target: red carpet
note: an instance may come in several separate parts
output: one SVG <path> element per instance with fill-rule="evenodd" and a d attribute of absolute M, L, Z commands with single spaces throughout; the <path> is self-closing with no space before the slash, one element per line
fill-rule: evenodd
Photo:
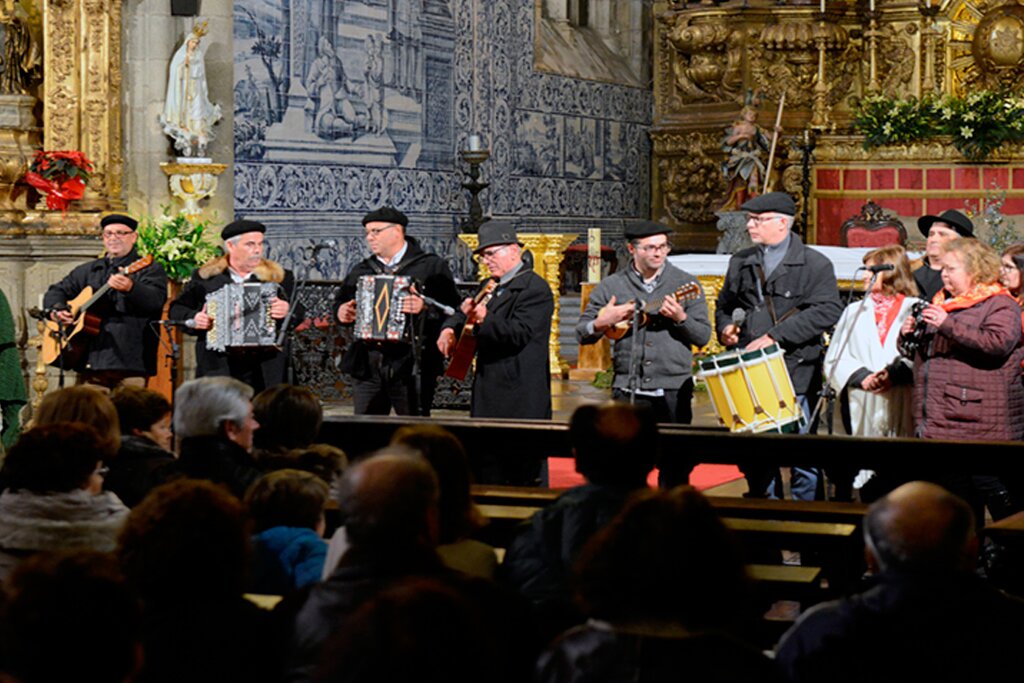
<path fill-rule="evenodd" d="M 742 474 L 735 465 L 728 465 L 700 464 L 694 469 L 690 477 L 691 484 L 699 490 L 703 490 L 742 478 Z M 575 472 L 574 461 L 570 458 L 548 458 L 550 488 L 570 488 L 584 483 L 583 477 Z M 650 486 L 656 486 L 658 473 L 655 469 L 648 479 Z"/>

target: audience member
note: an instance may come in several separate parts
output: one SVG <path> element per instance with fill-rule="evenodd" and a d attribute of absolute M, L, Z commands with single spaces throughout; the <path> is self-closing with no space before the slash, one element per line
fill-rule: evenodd
<path fill-rule="evenodd" d="M 248 591 L 261 594 L 284 594 L 320 580 L 327 552 L 327 543 L 322 538 L 325 527 L 324 509 L 328 498 L 328 486 L 315 474 L 293 469 L 281 469 L 265 475 L 250 488 L 245 499 L 254 533 L 252 540 L 253 548 Z"/>
<path fill-rule="evenodd" d="M 553 635 L 578 622 L 579 616 L 571 603 L 569 587 L 570 570 L 584 544 L 598 530 L 602 528 L 617 514 L 631 494 L 647 486 L 647 478 L 657 459 L 657 425 L 649 409 L 622 403 L 609 402 L 601 405 L 583 405 L 574 412 L 569 425 L 569 434 L 578 472 L 586 478 L 586 484 L 569 490 L 523 525 L 510 543 L 500 572 L 506 581 L 532 602 L 543 628 Z"/>
<path fill-rule="evenodd" d="M 519 671 L 503 659 L 503 647 L 481 606 L 450 586 L 432 579 L 412 578 L 398 583 L 368 601 L 352 615 L 343 629 L 326 647 L 317 680 L 326 683 L 366 683 L 382 681 L 416 681 L 420 683 L 514 683 L 527 679 L 515 675 Z"/>
<path fill-rule="evenodd" d="M 133 680 L 141 664 L 139 605 L 127 587 L 114 559 L 109 555 L 91 551 L 78 551 L 73 553 L 40 554 L 23 562 L 6 583 L 3 605 L 0 609 L 0 658 L 3 671 L 21 683 L 53 683 L 61 681 L 87 681 L 91 683 L 122 683 Z"/>
<path fill-rule="evenodd" d="M 667 491 L 639 492 L 612 521 L 586 544 L 576 565 L 574 581 L 577 597 L 589 621 L 563 634 L 539 660 L 537 680 L 549 683 L 616 681 L 678 681 L 683 670 L 688 681 L 765 681 L 782 680 L 772 663 L 759 652 L 737 638 L 756 617 L 744 566 L 731 536 L 703 495 L 686 485 Z"/>
<path fill-rule="evenodd" d="M 346 454 L 342 449 L 332 445 L 321 443 L 293 449 L 280 458 L 274 458 L 266 463 L 272 469 L 297 469 L 315 474 L 328 485 L 331 493 L 331 499 L 336 499 L 341 476 L 350 463 Z"/>
<path fill-rule="evenodd" d="M 248 533 L 243 503 L 219 486 L 204 481 L 177 481 L 156 488 L 131 513 L 119 540 L 118 555 L 125 575 L 143 604 L 144 668 L 139 680 L 147 682 L 173 682 L 278 681 L 280 674 L 277 640 L 271 626 L 270 615 L 242 597 L 248 554 Z"/>
<path fill-rule="evenodd" d="M 116 458 L 110 463 L 110 470 L 105 481 L 105 488 L 116 493 L 127 506 L 134 507 L 158 482 L 159 470 L 173 462 L 173 433 L 171 427 L 171 405 L 162 394 L 146 388 L 123 385 L 113 391 L 110 398 L 117 411 L 121 430 L 121 446 Z"/>
<path fill-rule="evenodd" d="M 261 474 L 251 454 L 254 435 L 260 424 L 254 419 L 251 401 L 253 390 L 249 385 L 230 377 L 210 376 L 185 382 L 175 392 L 175 410 L 174 419 L 175 433 L 180 441 L 179 459 L 165 469 L 167 479 L 182 477 L 209 480 L 226 486 L 240 499 Z"/>
<path fill-rule="evenodd" d="M 1012 297 L 1017 301 L 1018 305 L 1024 308 L 1024 243 L 1016 243 L 1009 246 L 1002 252 L 1000 270 L 1000 281 L 1007 289 Z"/>
<path fill-rule="evenodd" d="M 398 453 L 381 452 L 351 466 L 343 476 L 339 503 L 345 519 L 349 546 L 335 571 L 322 583 L 315 585 L 297 614 L 288 664 L 287 681 L 310 681 L 324 643 L 343 626 L 347 618 L 363 602 L 399 579 L 411 576 L 430 576 L 442 573 L 444 569 L 434 549 L 437 540 L 438 494 L 437 477 L 427 462 L 404 452 Z"/>
<path fill-rule="evenodd" d="M 1005 596 L 972 573 L 978 547 L 972 510 L 964 501 L 932 483 L 912 482 L 898 488 L 869 507 L 864 526 L 867 561 L 875 575 L 873 585 L 863 592 L 841 600 L 821 604 L 807 611 L 781 641 L 776 658 L 792 681 L 841 683 L 845 681 L 1001 681 L 1020 672 L 1020 644 L 1024 635 L 1024 602 Z"/>
<path fill-rule="evenodd" d="M 30 427 L 46 425 L 61 422 L 78 422 L 88 425 L 94 429 L 104 443 L 103 447 L 112 454 L 116 454 L 120 447 L 121 435 L 118 413 L 106 392 L 93 385 L 79 385 L 55 391 L 45 395 L 32 417 Z"/>
<path fill-rule="evenodd" d="M 494 578 L 497 568 L 497 556 L 493 547 L 469 537 L 484 521 L 472 502 L 470 492 L 472 478 L 466 453 L 459 439 L 444 428 L 434 425 L 412 425 L 399 428 L 392 437 L 392 446 L 404 446 L 423 456 L 434 470 L 439 483 L 439 530 L 437 552 L 446 566 L 480 578 Z M 324 570 L 324 578 L 330 575 L 348 546 L 345 529 L 341 526 L 332 537 Z"/>
<path fill-rule="evenodd" d="M 323 414 L 319 399 L 308 387 L 279 384 L 264 390 L 252 399 L 254 417 L 261 427 L 254 436 L 253 456 L 262 464 L 264 460 L 281 456 L 293 449 L 307 447 L 315 441 L 321 427 Z"/>
<path fill-rule="evenodd" d="M 102 491 L 103 462 L 113 454 L 109 442 L 103 439 L 89 426 L 76 423 L 58 422 L 32 428 L 23 434 L 7 455 L 2 474 L 4 488 L 0 496 L 0 579 L 5 578 L 20 560 L 37 552 L 70 549 L 112 550 L 128 511 L 115 494 Z"/>

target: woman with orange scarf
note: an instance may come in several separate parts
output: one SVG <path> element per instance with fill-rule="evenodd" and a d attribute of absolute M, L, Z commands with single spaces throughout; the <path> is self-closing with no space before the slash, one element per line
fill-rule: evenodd
<path fill-rule="evenodd" d="M 999 283 L 1000 258 L 991 248 L 974 239 L 959 238 L 943 244 L 942 265 L 943 287 L 922 314 L 927 327 L 915 359 L 915 386 L 914 391 L 915 435 L 925 438 L 979 440 L 1020 440 L 1024 435 L 1024 388 L 1021 365 L 1024 356 L 1020 307 L 1004 286 Z M 973 477 L 975 494 L 984 493 L 994 517 L 1005 512 L 994 507 L 1008 507 L 1009 501 L 993 502 L 989 486 L 991 478 Z M 903 335 L 909 335 L 915 326 L 912 318 L 900 329 Z M 943 481 L 969 496 L 961 481 Z"/>

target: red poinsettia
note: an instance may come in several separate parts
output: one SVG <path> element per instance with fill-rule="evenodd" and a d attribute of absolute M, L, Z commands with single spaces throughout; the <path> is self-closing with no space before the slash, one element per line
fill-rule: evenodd
<path fill-rule="evenodd" d="M 54 210 L 66 211 L 71 200 L 82 199 L 86 183 L 93 169 L 93 163 L 80 151 L 51 151 L 39 150 L 25 177 L 26 182 L 46 196 L 47 207 Z"/>

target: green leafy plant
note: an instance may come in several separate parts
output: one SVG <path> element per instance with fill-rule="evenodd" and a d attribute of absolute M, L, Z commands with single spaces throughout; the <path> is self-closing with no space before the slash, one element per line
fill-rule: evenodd
<path fill-rule="evenodd" d="M 933 110 L 929 101 L 913 99 L 895 99 L 880 95 L 873 95 L 863 98 L 855 114 L 854 129 L 865 136 L 864 147 L 870 149 L 885 145 L 907 144 L 920 141 L 934 134 Z"/>
<path fill-rule="evenodd" d="M 138 228 L 137 248 L 141 255 L 152 254 L 155 260 L 163 266 L 169 279 L 178 282 L 185 282 L 197 267 L 217 256 L 220 252 L 219 247 L 209 242 L 206 237 L 210 225 L 208 221 L 193 222 L 183 215 L 167 216 L 168 207 L 163 207 L 164 214 L 158 217 L 148 216 L 143 217 Z"/>
<path fill-rule="evenodd" d="M 974 211 L 968 204 L 965 208 L 965 212 L 974 222 L 977 227 L 977 236 L 986 242 L 1000 254 L 1010 245 L 1022 241 L 1014 222 L 1003 214 L 1002 209 L 1005 202 L 1007 193 L 997 185 L 993 183 L 992 187 L 986 191 L 980 211 Z"/>
<path fill-rule="evenodd" d="M 853 126 L 855 131 L 865 136 L 864 147 L 870 149 L 885 145 L 909 144 L 941 135 L 948 135 L 956 149 L 970 161 L 982 161 L 1003 144 L 1024 141 L 1024 97 L 1016 93 L 993 91 L 975 91 L 963 97 L 947 95 L 941 98 L 900 99 L 877 95 L 865 97 L 856 112 Z"/>

